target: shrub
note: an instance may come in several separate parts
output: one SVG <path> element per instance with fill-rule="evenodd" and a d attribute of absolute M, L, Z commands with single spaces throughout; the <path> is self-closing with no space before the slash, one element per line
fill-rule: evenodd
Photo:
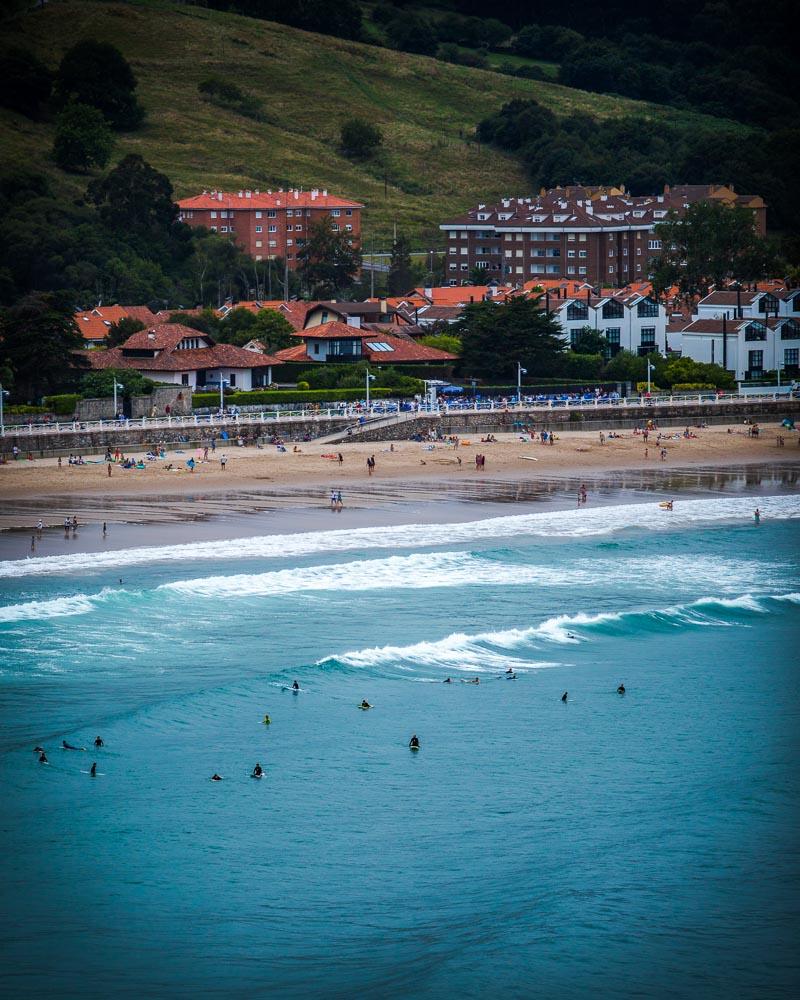
<path fill-rule="evenodd" d="M 285 390 L 255 390 L 248 392 L 225 393 L 225 404 L 239 406 L 280 405 L 303 402 L 324 404 L 345 401 L 355 402 L 364 398 L 365 392 L 361 389 Z M 392 388 L 374 388 L 370 390 L 370 398 L 408 398 L 416 394 L 419 390 Z M 194 392 L 193 397 L 193 408 L 215 407 L 219 406 L 219 392 Z"/>
<path fill-rule="evenodd" d="M 297 381 L 297 390 L 309 390 L 310 387 L 308 381 Z"/>
<path fill-rule="evenodd" d="M 114 143 L 114 139 L 103 115 L 99 110 L 84 104 L 70 104 L 58 115 L 53 148 L 53 157 L 59 168 L 69 172 L 84 172 L 93 166 L 104 167 L 110 158 Z"/>
<path fill-rule="evenodd" d="M 220 77 L 214 76 L 203 79 L 197 88 L 203 96 L 212 103 L 229 109 L 243 116 L 258 121 L 264 120 L 263 106 L 261 101 L 255 97 L 244 92 L 235 84 Z"/>
<path fill-rule="evenodd" d="M 50 411 L 59 416 L 73 416 L 78 402 L 83 397 L 77 393 L 70 394 L 64 394 L 48 396 L 44 398 L 44 404 Z"/>
<path fill-rule="evenodd" d="M 675 393 L 697 391 L 704 391 L 715 390 L 716 386 L 712 383 L 677 383 L 672 386 L 672 392 Z"/>
<path fill-rule="evenodd" d="M 381 145 L 383 141 L 383 136 L 381 131 L 378 127 L 363 119 L 353 118 L 344 122 L 341 127 L 341 145 L 344 155 L 351 158 L 365 158 L 373 154 Z"/>

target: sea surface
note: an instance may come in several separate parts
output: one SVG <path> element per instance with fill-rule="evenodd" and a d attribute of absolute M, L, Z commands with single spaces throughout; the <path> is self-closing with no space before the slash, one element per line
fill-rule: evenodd
<path fill-rule="evenodd" d="M 750 496 L 677 499 L 671 512 L 649 502 L 514 514 L 452 523 L 349 528 L 0 561 L 0 858 L 0 995 L 12 997 L 773 997 L 798 996 L 800 713 L 800 497 L 761 495 L 757 525 Z M 257 760 L 266 770 L 262 781 L 249 777 Z M 45 746 L 50 764 L 39 764 L 35 745 Z M 62 740 L 87 750 L 59 750 Z"/>

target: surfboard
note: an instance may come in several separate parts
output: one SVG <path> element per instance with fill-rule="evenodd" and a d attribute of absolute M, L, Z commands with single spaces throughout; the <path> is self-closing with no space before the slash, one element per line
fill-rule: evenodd
<path fill-rule="evenodd" d="M 254 779 L 261 779 L 265 776 L 262 774 L 258 774 L 252 773 L 251 772 L 250 777 Z"/>
<path fill-rule="evenodd" d="M 86 747 L 66 747 L 62 746 L 58 748 L 64 751 L 81 751 L 86 752 Z"/>
<path fill-rule="evenodd" d="M 413 752 L 419 751 L 422 748 L 418 746 L 410 746 L 409 749 Z"/>
<path fill-rule="evenodd" d="M 96 772 L 94 776 L 97 777 L 102 776 L 106 776 L 105 773 L 101 772 Z M 91 775 L 91 771 L 83 770 L 82 769 L 80 773 L 87 774 Z"/>
<path fill-rule="evenodd" d="M 369 705 L 367 706 L 361 705 L 356 706 L 361 710 L 368 710 L 374 707 L 375 706 Z"/>

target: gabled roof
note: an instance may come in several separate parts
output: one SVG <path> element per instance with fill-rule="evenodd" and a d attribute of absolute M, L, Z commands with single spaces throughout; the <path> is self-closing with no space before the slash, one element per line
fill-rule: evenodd
<path fill-rule="evenodd" d="M 174 349 L 185 338 L 191 337 L 204 339 L 213 345 L 215 341 L 209 335 L 181 324 L 163 323 L 137 332 L 130 336 L 122 346 L 122 350 L 155 350 Z"/>
<path fill-rule="evenodd" d="M 740 300 L 743 306 L 751 304 L 754 300 L 760 297 L 762 293 L 756 293 L 742 290 L 739 294 L 735 291 L 720 291 L 713 291 L 700 300 L 698 305 L 709 306 L 736 306 Z"/>
<path fill-rule="evenodd" d="M 296 332 L 294 336 L 301 336 L 307 339 L 360 339 L 364 332 L 361 328 L 352 326 L 338 321 L 331 321 L 314 327 L 310 327 Z"/>
<path fill-rule="evenodd" d="M 394 363 L 447 361 L 456 360 L 456 355 L 417 343 L 412 337 L 394 332 L 368 330 L 352 327 L 339 323 L 330 323 L 303 331 L 295 335 L 303 339 L 303 344 L 278 351 L 275 358 L 284 362 L 293 361 L 321 363 L 319 358 L 310 357 L 307 352 L 307 342 L 318 339 L 338 339 L 344 337 L 361 341 L 362 357 L 371 362 Z"/>
<path fill-rule="evenodd" d="M 103 341 L 108 335 L 110 327 L 129 315 L 125 308 L 119 305 L 110 305 L 108 306 L 98 306 L 90 310 L 75 312 L 75 322 L 78 329 L 85 341 Z"/>
<path fill-rule="evenodd" d="M 344 208 L 363 208 L 361 203 L 328 194 L 327 190 L 312 189 L 308 191 L 283 190 L 262 192 L 258 190 L 243 190 L 232 194 L 218 191 L 204 192 L 198 195 L 179 200 L 178 205 L 181 210 L 248 210 L 310 208 L 319 209 Z"/>

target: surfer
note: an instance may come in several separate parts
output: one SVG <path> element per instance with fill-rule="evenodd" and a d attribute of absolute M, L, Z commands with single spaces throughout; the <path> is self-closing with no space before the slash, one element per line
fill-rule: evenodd
<path fill-rule="evenodd" d="M 365 698 L 361 703 L 360 708 L 365 709 L 369 709 L 374 706 L 372 706 Z"/>
<path fill-rule="evenodd" d="M 62 740 L 62 749 L 72 751 L 85 750 L 85 748 L 81 748 L 68 744 L 66 740 Z"/>
<path fill-rule="evenodd" d="M 410 738 L 409 747 L 412 749 L 420 749 L 420 743 L 418 738 L 415 734 Z"/>
<path fill-rule="evenodd" d="M 760 512 L 759 508 L 756 508 L 753 515 L 754 519 L 754 523 L 759 524 L 760 522 Z"/>
<path fill-rule="evenodd" d="M 96 777 L 96 769 L 97 765 L 95 761 L 93 763 L 90 770 L 90 774 L 92 777 Z"/>
<path fill-rule="evenodd" d="M 257 777 L 259 778 L 263 776 L 263 769 L 260 763 L 256 763 L 252 773 L 253 777 Z"/>
<path fill-rule="evenodd" d="M 563 703 L 567 703 L 568 699 L 568 693 L 566 690 L 561 697 L 562 704 Z"/>
<path fill-rule="evenodd" d="M 300 690 L 300 686 L 297 680 L 294 680 L 292 685 L 292 689 L 295 691 L 299 691 Z"/>
<path fill-rule="evenodd" d="M 45 749 L 40 746 L 36 746 L 33 750 L 34 753 L 43 753 Z"/>
<path fill-rule="evenodd" d="M 266 725 L 270 725 L 271 723 L 271 719 L 268 713 L 264 715 L 263 724 Z"/>
<path fill-rule="evenodd" d="M 48 764 L 49 762 L 47 758 L 46 754 L 42 749 L 42 751 L 39 756 L 39 762 L 44 764 Z"/>
<path fill-rule="evenodd" d="M 480 679 L 476 677 L 476 678 L 464 680 L 462 681 L 463 683 L 472 684 L 478 684 L 480 683 Z"/>
<path fill-rule="evenodd" d="M 448 677 L 442 682 L 448 684 L 452 683 L 452 678 Z"/>
<path fill-rule="evenodd" d="M 222 777 L 215 772 L 212 776 L 210 780 L 215 781 L 221 781 Z"/>
<path fill-rule="evenodd" d="M 626 692 L 625 686 L 621 683 L 618 687 L 617 689 L 617 693 L 623 696 Z"/>
<path fill-rule="evenodd" d="M 98 735 L 95 739 L 94 741 L 94 745 L 96 748 L 100 748 L 104 746 L 104 742 L 102 738 Z"/>
<path fill-rule="evenodd" d="M 508 676 L 509 675 L 513 674 L 513 668 L 509 667 L 505 672 Z"/>

